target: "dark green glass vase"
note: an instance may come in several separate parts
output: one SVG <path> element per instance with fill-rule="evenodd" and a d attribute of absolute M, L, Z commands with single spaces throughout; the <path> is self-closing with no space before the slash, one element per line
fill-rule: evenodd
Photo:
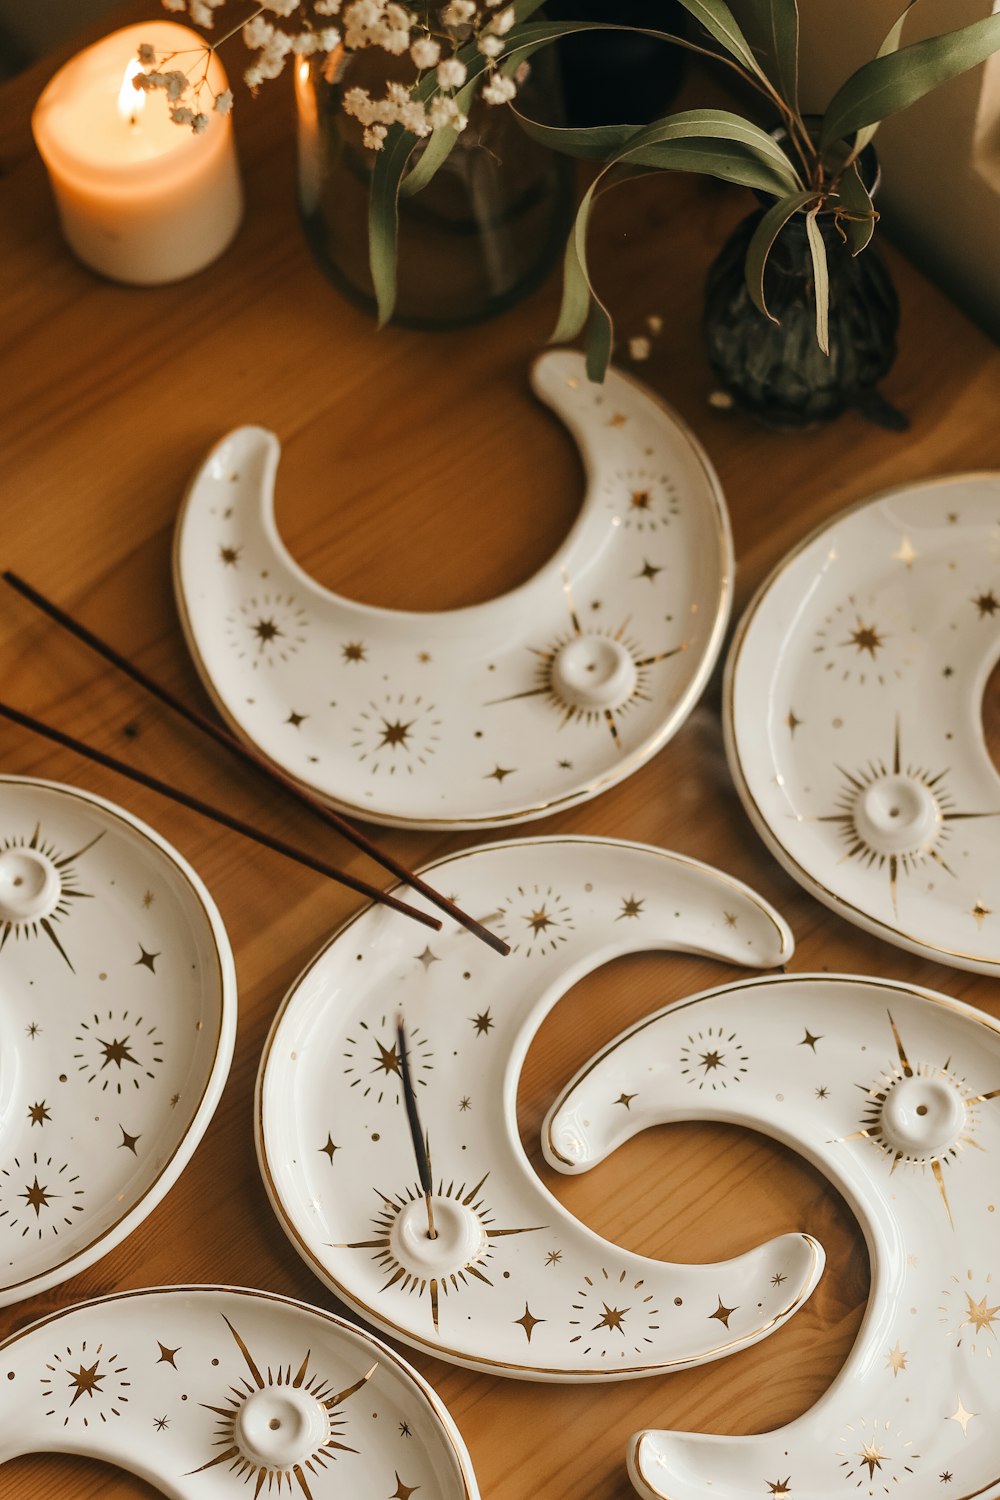
<path fill-rule="evenodd" d="M 780 324 L 775 325 L 752 304 L 745 282 L 745 257 L 752 236 L 766 209 L 761 207 L 739 224 L 708 272 L 703 323 L 710 364 L 722 386 L 738 406 L 773 428 L 796 429 L 833 419 L 849 408 L 858 408 L 880 424 L 900 430 L 909 424 L 879 393 L 876 386 L 894 364 L 899 316 L 898 298 L 885 262 L 872 244 L 859 256 L 852 256 L 831 216 L 819 219 L 827 251 L 830 284 L 829 355 L 817 344 L 812 263 L 803 216 L 797 215 L 780 231 L 765 270 L 765 301 Z"/>

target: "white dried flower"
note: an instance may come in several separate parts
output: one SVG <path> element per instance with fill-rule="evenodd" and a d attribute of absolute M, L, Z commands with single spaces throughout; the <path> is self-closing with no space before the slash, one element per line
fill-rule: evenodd
<path fill-rule="evenodd" d="M 246 22 L 242 30 L 243 40 L 248 48 L 256 50 L 267 45 L 275 33 L 275 27 L 260 16 L 255 16 Z"/>
<path fill-rule="evenodd" d="M 231 113 L 233 105 L 233 95 L 231 90 L 225 89 L 215 96 L 214 103 L 214 108 L 217 113 L 224 115 Z"/>
<path fill-rule="evenodd" d="M 502 39 L 489 33 L 484 33 L 478 38 L 477 47 L 482 55 L 494 60 L 500 56 L 505 48 Z"/>
<path fill-rule="evenodd" d="M 194 113 L 191 123 L 192 131 L 196 134 L 200 134 L 208 127 L 209 121 L 209 116 L 203 112 Z"/>
<path fill-rule="evenodd" d="M 516 94 L 516 86 L 513 80 L 496 71 L 489 82 L 483 87 L 481 96 L 486 103 L 492 105 L 499 105 L 510 101 Z"/>
<path fill-rule="evenodd" d="M 191 125 L 194 119 L 194 111 L 188 107 L 179 105 L 173 107 L 170 111 L 170 118 L 175 124 Z"/>
<path fill-rule="evenodd" d="M 494 17 L 490 23 L 490 30 L 501 36 L 505 36 L 513 27 L 515 20 L 515 14 L 513 6 L 508 5 L 504 10 Z"/>
<path fill-rule="evenodd" d="M 299 7 L 300 0 L 261 0 L 265 9 L 270 11 L 284 18 L 291 16 Z"/>
<path fill-rule="evenodd" d="M 313 8 L 317 16 L 335 16 L 339 14 L 341 5 L 341 0 L 313 0 Z"/>
<path fill-rule="evenodd" d="M 427 116 L 433 130 L 448 126 L 460 133 L 468 124 L 467 117 L 462 114 L 454 98 L 449 96 L 438 95 L 433 99 L 428 107 Z"/>
<path fill-rule="evenodd" d="M 628 346 L 630 357 L 635 361 L 643 361 L 649 358 L 651 351 L 651 341 L 643 335 L 630 338 Z"/>
<path fill-rule="evenodd" d="M 421 69 L 428 69 L 436 66 L 440 58 L 440 44 L 436 41 L 429 37 L 420 37 L 410 46 L 410 55 L 415 65 Z"/>
<path fill-rule="evenodd" d="M 437 67 L 437 76 L 438 84 L 443 88 L 459 88 L 465 83 L 467 75 L 467 67 L 455 57 L 451 57 L 440 62 Z"/>
<path fill-rule="evenodd" d="M 140 44 L 138 51 L 138 60 L 145 68 L 156 64 L 156 50 L 151 44 Z"/>
<path fill-rule="evenodd" d="M 442 8 L 441 17 L 443 24 L 449 27 L 460 27 L 471 22 L 475 15 L 476 9 L 475 0 L 451 0 Z"/>
<path fill-rule="evenodd" d="M 374 150 L 381 150 L 387 134 L 387 129 L 385 125 L 376 123 L 365 127 L 363 134 L 363 143 L 365 147 Z"/>

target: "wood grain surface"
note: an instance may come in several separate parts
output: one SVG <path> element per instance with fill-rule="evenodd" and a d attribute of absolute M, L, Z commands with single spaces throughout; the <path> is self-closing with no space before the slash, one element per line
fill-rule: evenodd
<path fill-rule="evenodd" d="M 0 91 L 0 413 L 3 559 L 191 701 L 205 702 L 178 625 L 169 577 L 172 525 L 188 476 L 207 448 L 229 427 L 256 420 L 276 430 L 284 446 L 278 518 L 294 556 L 323 583 L 367 602 L 421 610 L 481 601 L 531 575 L 563 538 L 581 502 L 582 476 L 574 445 L 528 390 L 527 366 L 554 323 L 558 279 L 495 323 L 442 336 L 393 330 L 380 333 L 330 287 L 311 258 L 297 223 L 291 91 L 279 83 L 237 103 L 236 126 L 248 195 L 246 222 L 228 254 L 200 276 L 174 287 L 133 291 L 102 281 L 75 263 L 61 241 L 44 171 L 29 138 L 29 109 L 63 53 Z M 845 1359 L 862 1319 L 870 1280 L 863 1238 L 841 1198 L 817 1173 L 782 1147 L 731 1126 L 677 1125 L 648 1132 L 584 1178 L 565 1180 L 543 1165 L 537 1147 L 540 1122 L 559 1087 L 598 1046 L 644 1012 L 734 974 L 716 962 L 660 955 L 618 960 L 575 987 L 543 1026 L 526 1062 L 518 1103 L 522 1138 L 545 1184 L 590 1226 L 636 1252 L 694 1261 L 726 1258 L 784 1230 L 809 1230 L 826 1246 L 829 1269 L 804 1309 L 772 1338 L 719 1364 L 621 1385 L 537 1386 L 474 1374 L 410 1355 L 446 1401 L 467 1441 L 486 1500 L 622 1500 L 632 1492 L 623 1468 L 626 1438 L 643 1425 L 746 1434 L 788 1422 L 819 1398 Z M 697 328 L 702 280 L 717 247 L 750 203 L 739 190 L 666 175 L 626 187 L 605 201 L 594 228 L 593 266 L 626 339 L 654 312 L 665 324 L 641 373 L 689 422 L 717 466 L 731 511 L 737 556 L 736 615 L 769 568 L 806 532 L 847 504 L 902 481 L 1000 465 L 1000 353 L 897 254 L 889 252 L 904 308 L 899 357 L 884 392 L 913 419 L 908 435 L 887 434 L 852 413 L 825 430 L 780 437 L 707 403 L 712 387 Z M 43 1296 L 0 1311 L 0 1337 L 73 1302 L 135 1286 L 204 1281 L 256 1286 L 337 1308 L 286 1240 L 263 1194 L 252 1143 L 252 1087 L 269 1019 L 301 966 L 358 904 L 353 896 L 143 791 L 6 725 L 0 729 L 1 769 L 68 781 L 116 800 L 163 832 L 199 870 L 219 904 L 237 954 L 241 1014 L 234 1066 L 215 1119 L 181 1180 L 137 1232 L 91 1269 Z M 777 904 L 798 943 L 790 969 L 873 973 L 940 989 L 1000 1014 L 995 982 L 932 964 L 865 935 L 813 901 L 781 871 L 752 830 L 729 780 L 721 743 L 718 676 L 678 736 L 635 776 L 587 805 L 531 825 L 537 833 L 589 833 L 650 841 L 720 865 Z M 2 697 L 372 879 L 380 873 L 251 772 L 234 765 L 14 598 L 0 592 Z M 127 1497 L 151 1493 L 132 1477 L 70 1458 L 37 1457 L 0 1469 L 0 1497 Z M 411 866 L 481 840 L 481 834 L 375 832 Z M 156 13 L 150 0 L 122 7 L 121 23 Z"/>

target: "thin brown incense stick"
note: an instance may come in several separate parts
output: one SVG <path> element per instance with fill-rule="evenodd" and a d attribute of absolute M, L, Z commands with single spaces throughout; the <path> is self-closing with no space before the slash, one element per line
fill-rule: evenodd
<path fill-rule="evenodd" d="M 404 903 L 388 893 L 348 874 L 279 839 L 268 834 L 99 750 L 91 747 L 58 729 L 0 702 L 0 716 L 135 782 L 248 838 L 435 930 L 441 930 L 441 922 L 436 918 Z"/>
<path fill-rule="evenodd" d="M 509 945 L 368 839 L 351 823 L 321 801 L 253 748 L 194 708 L 190 707 L 111 646 L 11 570 L 5 570 L 2 575 L 4 581 L 34 606 L 222 747 L 269 776 L 353 844 L 499 953 L 506 956 L 509 952 Z"/>
<path fill-rule="evenodd" d="M 428 1141 L 421 1128 L 414 1090 L 409 1070 L 407 1044 L 402 1016 L 397 1018 L 397 1048 L 404 1101 L 417 1163 L 419 1180 L 424 1195 L 428 1224 L 427 1237 L 432 1240 L 437 1239 L 438 1233 L 434 1221 L 432 1201 L 433 1189 Z"/>

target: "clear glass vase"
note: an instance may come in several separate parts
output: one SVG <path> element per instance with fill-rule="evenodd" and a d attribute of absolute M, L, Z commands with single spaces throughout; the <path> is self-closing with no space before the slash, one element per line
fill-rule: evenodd
<path fill-rule="evenodd" d="M 529 140 L 507 106 L 489 106 L 477 100 L 455 147 L 426 189 L 400 201 L 397 303 L 393 321 L 409 327 L 441 329 L 478 322 L 504 310 L 538 286 L 561 256 L 575 206 L 573 162 Z M 375 153 L 363 147 L 361 124 L 341 107 L 344 91 L 359 84 L 378 98 L 394 61 L 374 49 L 352 54 L 341 52 L 326 60 L 301 60 L 296 69 L 300 209 L 308 241 L 328 277 L 351 299 L 374 313 L 375 304 L 368 262 L 368 198 Z M 531 70 L 519 93 L 519 105 L 529 115 L 559 124 L 558 85 L 554 59 L 543 52 L 532 59 Z"/>

